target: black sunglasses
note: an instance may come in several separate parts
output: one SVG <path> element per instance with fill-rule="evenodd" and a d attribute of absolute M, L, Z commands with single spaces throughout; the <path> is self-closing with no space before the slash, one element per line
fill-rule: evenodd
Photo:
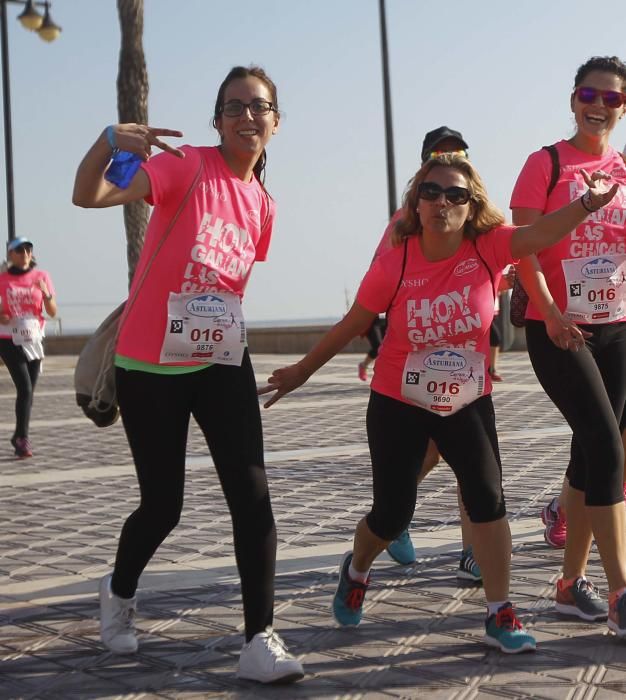
<path fill-rule="evenodd" d="M 434 182 L 423 182 L 418 187 L 418 198 L 430 201 L 435 201 L 443 194 L 448 203 L 455 205 L 462 205 L 467 203 L 471 198 L 470 192 L 467 188 L 456 186 L 452 186 L 444 189 L 438 184 Z"/>
<path fill-rule="evenodd" d="M 23 253 L 28 252 L 28 253 L 32 252 L 32 246 L 28 245 L 20 245 L 12 249 L 14 252 L 19 253 Z"/>

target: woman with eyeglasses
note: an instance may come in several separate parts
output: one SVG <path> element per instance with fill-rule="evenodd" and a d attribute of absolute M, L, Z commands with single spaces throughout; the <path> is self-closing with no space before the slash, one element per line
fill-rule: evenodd
<path fill-rule="evenodd" d="M 585 218 L 589 210 L 597 210 L 612 198 L 616 188 L 600 193 L 597 181 L 603 176 L 583 174 L 589 189 L 580 199 L 527 227 L 504 226 L 504 216 L 489 202 L 483 183 L 470 161 L 457 155 L 447 154 L 425 162 L 410 183 L 404 197 L 405 214 L 396 225 L 393 248 L 380 256 L 365 274 L 355 302 L 345 317 L 298 363 L 275 371 L 259 393 L 276 392 L 265 404 L 266 408 L 299 386 L 369 324 L 375 316 L 389 308 L 387 334 L 375 367 L 367 415 L 367 428 L 373 475 L 373 503 L 371 511 L 357 524 L 353 550 L 342 559 L 332 612 L 340 625 L 359 625 L 372 562 L 409 523 L 415 507 L 417 475 L 431 437 L 457 478 L 471 525 L 474 553 L 482 572 L 487 605 L 486 642 L 509 654 L 535 649 L 535 639 L 522 629 L 509 600 L 511 541 L 501 481 L 501 469 L 488 370 L 489 330 L 494 313 L 494 299 L 503 269 L 515 260 L 554 243 Z"/>
<path fill-rule="evenodd" d="M 515 224 L 534 224 L 543 216 L 579 198 L 586 185 L 580 168 L 606 172 L 620 188 L 608 207 L 588 214 L 564 239 L 519 264 L 519 277 L 530 298 L 526 314 L 526 336 L 529 355 L 538 379 L 573 431 L 563 502 L 555 499 L 542 510 L 547 542 L 553 546 L 565 546 L 563 571 L 556 587 L 556 610 L 590 621 L 608 619 L 609 628 L 621 636 L 626 636 L 626 517 L 624 506 L 624 455 L 620 428 L 626 400 L 626 169 L 621 156 L 608 142 L 614 129 L 626 112 L 626 65 L 616 57 L 592 57 L 577 70 L 569 103 L 577 125 L 573 137 L 554 144 L 556 161 L 543 149 L 530 155 L 519 176 L 510 201 Z M 585 575 L 589 551 L 594 537 L 608 582 L 609 600 L 608 606 Z M 549 194 L 548 187 L 556 162 L 558 176 Z"/>
<path fill-rule="evenodd" d="M 303 678 L 303 665 L 287 652 L 284 642 L 272 628 L 276 550 L 276 531 L 265 472 L 261 423 L 254 375 L 246 345 L 245 326 L 240 302 L 254 262 L 266 260 L 276 209 L 263 184 L 267 144 L 280 126 L 276 86 L 260 67 L 233 67 L 218 90 L 212 122 L 221 139 L 219 147 L 169 146 L 160 136 L 182 136 L 181 132 L 135 124 L 119 124 L 106 128 L 79 165 L 72 201 L 82 207 L 108 207 L 144 199 L 154 206 L 120 330 L 116 350 L 116 385 L 122 419 L 136 466 L 141 496 L 139 508 L 126 520 L 121 533 L 114 570 L 100 582 L 101 639 L 113 653 L 135 653 L 138 645 L 134 623 L 138 578 L 162 542 L 178 522 L 183 504 L 186 446 L 191 415 L 204 433 L 232 517 L 235 553 L 241 582 L 246 637 L 239 660 L 238 677 L 264 682 L 288 682 Z M 116 150 L 138 154 L 144 161 L 125 190 L 107 181 L 107 169 Z M 167 153 L 150 157 L 154 145 Z"/>
<path fill-rule="evenodd" d="M 29 427 L 35 387 L 39 376 L 44 352 L 42 344 L 45 326 L 44 311 L 52 319 L 57 313 L 54 288 L 47 272 L 36 268 L 32 240 L 19 236 L 8 243 L 6 270 L 0 273 L 0 355 L 16 388 L 17 394 L 15 405 L 16 425 L 10 441 L 18 459 L 30 458 L 33 454 L 29 433 Z"/>

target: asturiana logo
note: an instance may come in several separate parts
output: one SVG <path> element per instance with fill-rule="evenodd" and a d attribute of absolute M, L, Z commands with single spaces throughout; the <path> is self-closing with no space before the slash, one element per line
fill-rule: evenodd
<path fill-rule="evenodd" d="M 424 366 L 430 369 L 441 371 L 450 371 L 464 369 L 467 363 L 465 358 L 458 353 L 448 350 L 442 350 L 431 353 L 424 359 Z"/>
<path fill-rule="evenodd" d="M 594 258 L 582 266 L 582 274 L 586 277 L 592 279 L 609 279 L 617 270 L 616 264 L 612 260 L 604 258 Z"/>
<path fill-rule="evenodd" d="M 226 304 L 223 298 L 210 294 L 197 296 L 192 299 L 186 304 L 186 308 L 189 313 L 195 316 L 213 318 L 221 316 L 226 312 L 227 308 Z"/>
<path fill-rule="evenodd" d="M 454 276 L 460 276 L 471 273 L 477 269 L 479 265 L 477 259 L 473 258 L 469 258 L 459 263 L 455 268 L 453 272 Z"/>

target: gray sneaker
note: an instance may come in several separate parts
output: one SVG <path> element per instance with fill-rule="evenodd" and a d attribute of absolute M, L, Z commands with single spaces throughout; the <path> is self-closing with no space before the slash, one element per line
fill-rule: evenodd
<path fill-rule="evenodd" d="M 555 607 L 558 612 L 576 616 L 587 621 L 606 620 L 608 616 L 608 604 L 601 599 L 595 586 L 584 577 L 578 577 L 571 585 L 565 588 L 560 585 L 561 581 L 557 582 L 556 602 Z"/>
<path fill-rule="evenodd" d="M 99 592 L 100 602 L 100 630 L 101 640 L 110 651 L 119 654 L 128 654 L 136 652 L 138 647 L 135 628 L 134 618 L 136 611 L 136 597 L 125 599 L 115 595 L 111 590 L 111 576 L 107 575 L 101 580 Z"/>

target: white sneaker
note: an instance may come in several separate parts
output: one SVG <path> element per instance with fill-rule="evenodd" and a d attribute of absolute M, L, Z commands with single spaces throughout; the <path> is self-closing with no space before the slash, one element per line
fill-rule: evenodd
<path fill-rule="evenodd" d="M 304 675 L 304 671 L 300 662 L 288 653 L 284 642 L 272 628 L 268 626 L 264 631 L 255 635 L 250 642 L 243 645 L 240 656 L 237 677 L 243 679 L 253 680 L 263 683 L 289 683 L 301 679 Z"/>
<path fill-rule="evenodd" d="M 136 598 L 126 599 L 117 596 L 111 592 L 111 575 L 107 575 L 101 580 L 99 589 L 100 607 L 100 634 L 102 642 L 111 651 L 118 654 L 128 654 L 136 652 L 138 647 L 134 619 L 136 611 Z"/>

